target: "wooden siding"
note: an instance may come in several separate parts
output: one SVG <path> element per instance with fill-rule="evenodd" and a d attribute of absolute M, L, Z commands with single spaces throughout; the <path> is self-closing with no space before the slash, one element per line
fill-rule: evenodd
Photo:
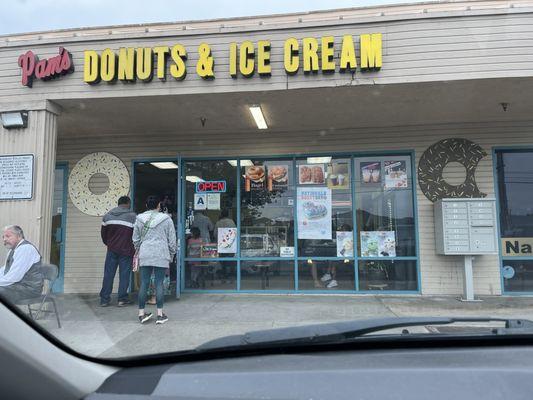
<path fill-rule="evenodd" d="M 533 121 L 517 123 L 480 123 L 433 125 L 409 127 L 334 130 L 312 138 L 306 132 L 288 131 L 269 131 L 269 135 L 259 135 L 254 131 L 236 134 L 216 132 L 201 136 L 202 146 L 198 146 L 199 132 L 167 134 L 154 134 L 134 136 L 128 134 L 97 137 L 80 137 L 69 139 L 68 133 L 59 137 L 57 160 L 69 162 L 70 171 L 79 159 L 90 152 L 107 151 L 117 155 L 131 171 L 132 160 L 162 157 L 174 157 L 180 154 L 184 157 L 211 156 L 232 156 L 275 155 L 305 152 L 358 152 L 392 150 L 415 150 L 416 163 L 424 150 L 433 143 L 445 138 L 456 137 L 469 139 L 481 145 L 488 154 L 479 164 L 476 176 L 479 188 L 490 196 L 494 196 L 494 184 L 492 162 L 492 146 L 533 145 Z M 79 212 L 69 200 L 68 205 L 65 287 L 66 292 L 96 292 L 100 289 L 105 251 L 99 236 L 100 218 L 87 216 Z M 435 255 L 433 212 L 433 205 L 420 191 L 417 184 L 417 192 L 422 294 L 458 294 L 462 292 L 462 258 Z M 501 293 L 500 275 L 497 256 L 476 257 L 474 262 L 475 280 L 475 290 L 477 294 L 496 295 Z M 462 167 L 451 167 L 447 172 L 447 176 L 460 176 Z"/>
<path fill-rule="evenodd" d="M 382 21 L 377 17 L 372 21 L 357 23 L 324 21 L 321 25 L 302 26 L 294 25 L 279 27 L 269 26 L 247 31 L 212 32 L 201 35 L 181 30 L 156 36 L 149 34 L 115 38 L 112 34 L 97 39 L 75 38 L 65 42 L 41 44 L 37 41 L 12 43 L 0 48 L 0 102 L 8 100 L 10 96 L 17 96 L 19 100 L 89 98 L 128 96 L 147 96 L 198 93 L 214 93 L 263 90 L 273 90 L 352 85 L 439 81 L 471 79 L 533 76 L 533 13 L 527 8 L 492 9 L 491 14 L 468 11 L 459 16 L 431 15 L 421 17 Z M 178 83 L 170 77 L 164 82 L 155 78 L 149 83 L 122 83 L 89 85 L 83 82 L 83 51 L 90 49 L 101 51 L 106 48 L 117 50 L 121 47 L 171 45 L 182 43 L 188 50 L 187 79 Z M 383 32 L 383 68 L 379 71 L 351 74 L 338 73 L 327 75 L 321 73 L 306 75 L 300 71 L 296 76 L 287 76 L 283 69 L 283 41 L 290 37 L 302 38 L 334 35 L 336 44 L 335 56 L 338 62 L 340 41 L 343 35 L 352 34 L 357 43 L 361 33 Z M 228 75 L 229 42 L 255 41 L 268 38 L 272 43 L 271 59 L 272 77 L 264 79 L 258 77 L 233 79 Z M 23 87 L 20 82 L 20 70 L 17 64 L 18 56 L 31 48 L 41 59 L 56 55 L 60 45 L 65 45 L 72 52 L 76 71 L 72 74 L 47 82 L 35 80 L 33 88 Z M 196 76 L 197 47 L 202 42 L 210 43 L 215 61 L 216 79 L 207 82 Z M 356 49 L 359 56 L 359 44 Z"/>

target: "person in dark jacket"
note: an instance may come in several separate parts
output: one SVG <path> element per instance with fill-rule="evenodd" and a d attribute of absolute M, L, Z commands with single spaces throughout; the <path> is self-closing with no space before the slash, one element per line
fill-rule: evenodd
<path fill-rule="evenodd" d="M 136 218 L 136 214 L 130 209 L 131 201 L 128 196 L 121 196 L 118 201 L 118 207 L 113 208 L 103 217 L 101 229 L 101 237 L 103 242 L 107 247 L 102 288 L 100 292 L 100 305 L 104 307 L 109 306 L 113 284 L 118 264 L 119 272 L 118 306 L 123 306 L 131 304 L 127 291 L 129 286 L 134 252 L 134 248 L 132 242 L 133 229 Z"/>
<path fill-rule="evenodd" d="M 3 241 L 5 246 L 10 249 L 4 266 L 0 268 L 0 295 L 13 302 L 22 299 L 36 297 L 41 295 L 43 287 L 43 278 L 40 270 L 41 262 L 41 256 L 38 250 L 29 241 L 25 240 L 23 230 L 18 226 L 12 225 L 4 228 L 3 235 Z"/>

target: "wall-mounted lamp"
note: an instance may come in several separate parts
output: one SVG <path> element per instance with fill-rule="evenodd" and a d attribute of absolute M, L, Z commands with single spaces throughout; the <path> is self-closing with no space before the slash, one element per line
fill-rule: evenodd
<path fill-rule="evenodd" d="M 252 105 L 248 107 L 250 111 L 259 130 L 260 129 L 268 129 L 261 107 L 258 105 Z"/>
<path fill-rule="evenodd" d="M 26 128 L 28 121 L 28 111 L 16 111 L 14 112 L 5 112 L 0 114 L 0 118 L 2 122 L 2 126 L 6 129 L 11 129 Z"/>

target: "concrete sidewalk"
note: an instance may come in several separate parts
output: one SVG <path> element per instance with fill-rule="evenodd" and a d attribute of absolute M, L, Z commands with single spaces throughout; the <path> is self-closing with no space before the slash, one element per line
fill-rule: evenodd
<path fill-rule="evenodd" d="M 156 325 L 153 320 L 143 326 L 137 321 L 137 305 L 119 308 L 113 305 L 106 308 L 100 308 L 98 295 L 63 295 L 57 298 L 62 328 L 58 329 L 54 317 L 49 315 L 38 322 L 54 335 L 77 351 L 93 356 L 104 357 L 124 357 L 134 355 L 190 349 L 214 338 L 255 330 L 379 317 L 444 316 L 497 317 L 533 319 L 533 297 L 486 297 L 480 302 L 464 303 L 453 297 L 401 296 L 303 295 L 185 294 L 180 300 L 170 299 L 165 302 L 165 312 L 170 318 L 165 325 Z"/>

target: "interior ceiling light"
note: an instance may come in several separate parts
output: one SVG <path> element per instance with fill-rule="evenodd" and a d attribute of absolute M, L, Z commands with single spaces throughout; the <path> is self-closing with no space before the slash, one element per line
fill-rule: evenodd
<path fill-rule="evenodd" d="M 307 159 L 307 163 L 312 164 L 321 164 L 330 163 L 332 158 L 333 157 L 308 157 Z"/>
<path fill-rule="evenodd" d="M 252 161 L 250 160 L 240 160 L 240 163 L 241 167 L 253 166 L 254 165 Z M 237 165 L 237 160 L 227 160 L 227 161 L 231 166 L 236 167 Z"/>
<path fill-rule="evenodd" d="M 155 167 L 161 169 L 178 169 L 178 165 L 173 162 L 151 162 L 150 164 Z"/>
<path fill-rule="evenodd" d="M 186 180 L 193 183 L 202 182 L 204 182 L 205 181 L 201 178 L 197 176 L 186 176 Z"/>
<path fill-rule="evenodd" d="M 259 129 L 268 129 L 263 113 L 260 106 L 258 105 L 253 105 L 248 107 L 253 117 L 258 128 Z"/>

